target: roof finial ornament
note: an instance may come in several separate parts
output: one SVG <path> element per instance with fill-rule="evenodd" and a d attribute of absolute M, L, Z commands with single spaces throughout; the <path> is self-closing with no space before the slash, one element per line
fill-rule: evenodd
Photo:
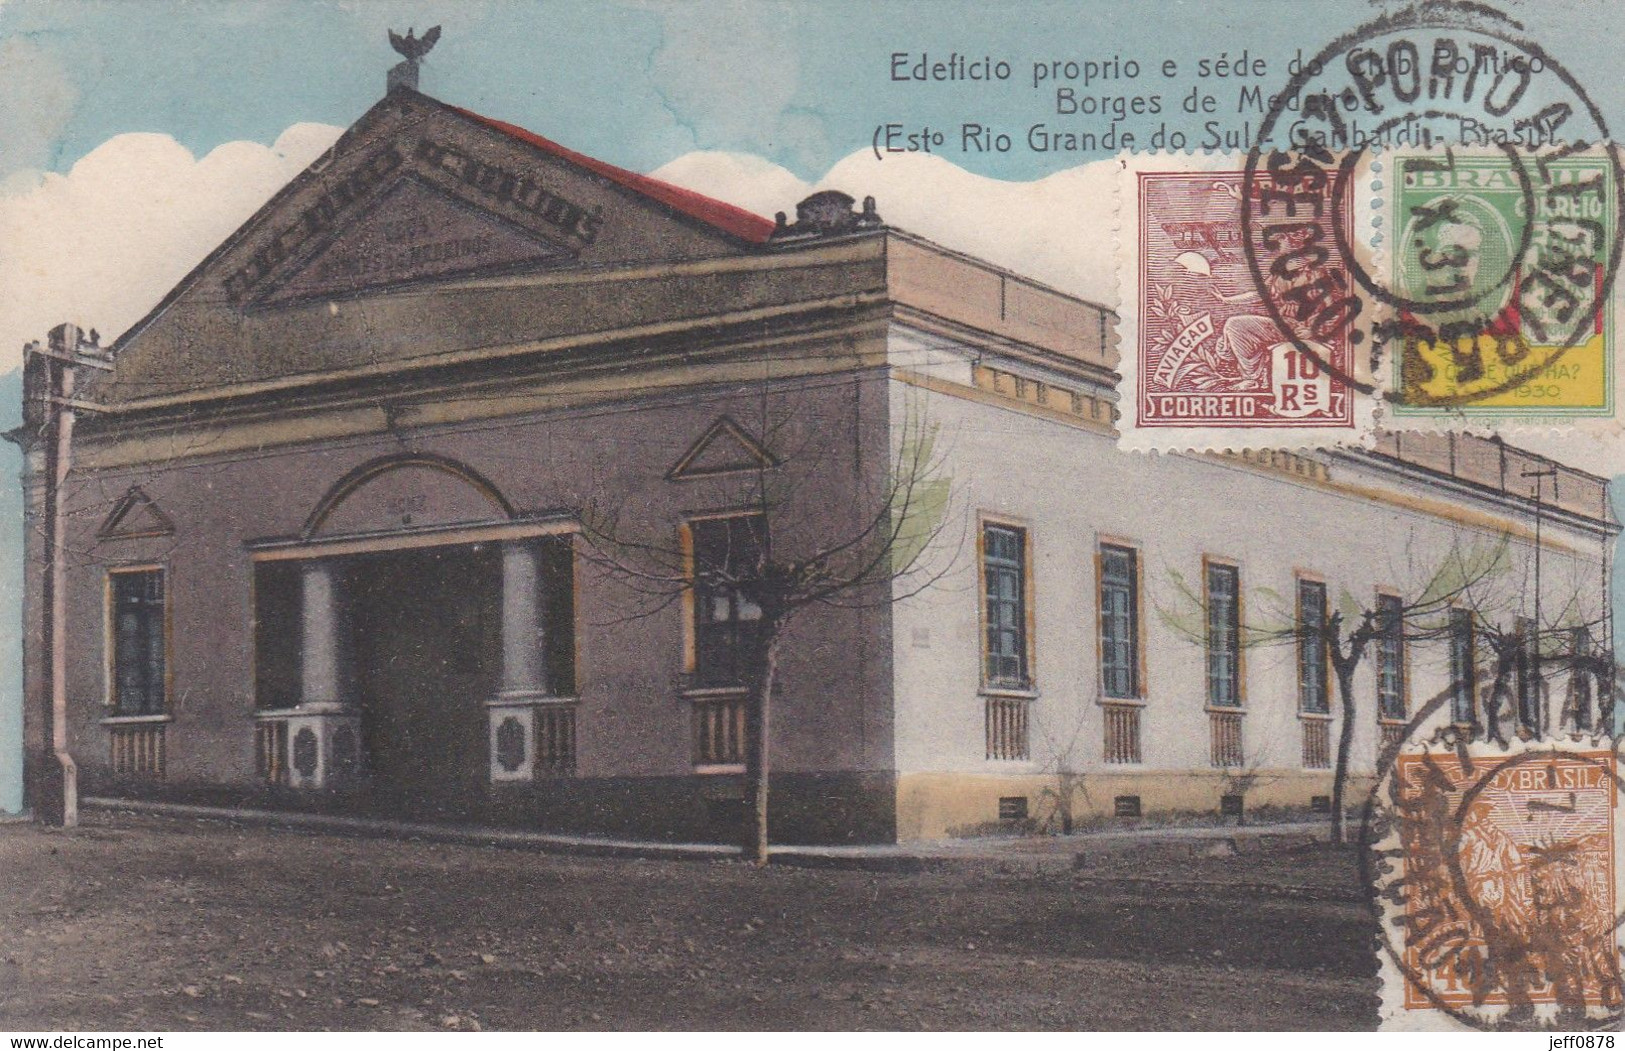
<path fill-rule="evenodd" d="M 415 28 L 410 28 L 404 37 L 391 30 L 388 34 L 391 45 L 405 60 L 391 68 L 388 72 L 386 94 L 402 87 L 418 90 L 419 82 L 419 68 L 422 60 L 433 47 L 439 38 L 442 27 L 436 25 L 427 30 L 421 38 L 415 37 Z"/>

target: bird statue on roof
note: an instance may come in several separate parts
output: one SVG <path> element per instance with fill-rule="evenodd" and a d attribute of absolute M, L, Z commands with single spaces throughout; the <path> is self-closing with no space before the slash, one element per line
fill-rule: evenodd
<path fill-rule="evenodd" d="M 390 44 L 405 60 L 392 68 L 389 72 L 387 82 L 387 91 L 392 92 L 398 87 L 407 87 L 417 91 L 419 65 L 438 40 L 441 32 L 441 26 L 437 25 L 428 29 L 421 38 L 415 36 L 415 26 L 403 36 L 390 29 L 388 33 Z"/>
<path fill-rule="evenodd" d="M 421 39 L 415 38 L 415 27 L 409 29 L 404 37 L 391 30 L 389 34 L 390 43 L 397 52 L 410 61 L 420 61 L 433 47 L 441 34 L 441 26 L 437 25 L 427 30 Z"/>

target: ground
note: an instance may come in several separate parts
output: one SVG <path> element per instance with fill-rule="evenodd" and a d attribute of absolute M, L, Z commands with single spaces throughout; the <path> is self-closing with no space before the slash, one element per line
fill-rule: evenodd
<path fill-rule="evenodd" d="M 1231 854 L 1223 842 L 1157 840 L 1085 853 L 1079 870 L 1024 861 L 957 861 L 919 873 L 780 866 L 757 870 L 734 861 L 651 861 L 298 833 L 196 820 L 93 812 L 80 829 L 64 833 L 24 824 L 0 825 L 0 1030 L 545 1029 L 1346 1029 L 1376 1026 L 1374 924 L 1358 887 L 1352 852 L 1320 844 L 1266 845 Z"/>

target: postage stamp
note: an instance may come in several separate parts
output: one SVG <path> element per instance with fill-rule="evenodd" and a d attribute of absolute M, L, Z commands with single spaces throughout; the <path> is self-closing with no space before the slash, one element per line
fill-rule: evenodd
<path fill-rule="evenodd" d="M 1319 184 L 1304 209 L 1333 216 L 1340 230 L 1330 238 L 1317 225 L 1292 218 L 1243 226 L 1243 195 L 1269 198 L 1284 193 L 1284 185 L 1265 179 L 1249 181 L 1241 167 L 1209 167 L 1216 160 L 1169 156 L 1141 160 L 1125 166 L 1125 208 L 1120 216 L 1119 245 L 1123 301 L 1135 305 L 1125 324 L 1123 364 L 1125 401 L 1132 395 L 1132 421 L 1122 429 L 1128 443 L 1137 432 L 1178 432 L 1167 439 L 1146 439 L 1156 445 L 1176 444 L 1196 431 L 1212 431 L 1199 444 L 1330 444 L 1356 436 L 1357 406 L 1353 396 L 1354 350 L 1343 314 L 1355 291 L 1343 248 L 1352 238 L 1353 209 L 1350 198 L 1334 199 L 1331 182 Z M 1253 283 L 1247 259 L 1250 247 L 1261 253 L 1267 272 L 1263 285 Z M 1272 315 L 1272 304 L 1291 304 L 1282 324 Z"/>
<path fill-rule="evenodd" d="M 1620 897 L 1617 825 L 1619 786 L 1615 755 L 1606 738 L 1543 743 L 1516 741 L 1507 749 L 1445 738 L 1406 747 L 1395 758 L 1369 809 L 1371 885 L 1382 925 L 1383 1025 L 1388 1028 L 1590 1028 L 1617 1021 L 1621 1007 L 1621 975 L 1617 922 Z"/>
<path fill-rule="evenodd" d="M 1370 376 L 1350 377 L 1356 398 L 1374 400 L 1383 427 L 1436 429 L 1456 422 L 1614 426 L 1613 287 L 1620 254 L 1622 166 L 1605 117 L 1577 79 L 1504 15 L 1477 5 L 1432 2 L 1408 8 L 1344 34 L 1299 68 L 1266 114 L 1247 158 L 1244 227 L 1277 217 L 1281 211 L 1252 187 L 1287 180 L 1311 197 L 1330 185 L 1334 202 L 1352 196 L 1360 237 L 1340 243 L 1358 295 L 1341 317 L 1346 340 L 1361 347 Z M 1305 216 L 1328 243 L 1349 227 L 1338 208 Z M 1274 260 L 1264 249 L 1248 255 L 1255 286 L 1265 290 Z M 1306 353 L 1319 353 L 1291 331 L 1291 311 L 1283 305 L 1269 311 L 1278 328 Z"/>
<path fill-rule="evenodd" d="M 1602 286 L 1615 233 L 1615 183 L 1608 176 L 1608 158 L 1599 150 L 1588 150 L 1526 167 L 1513 155 L 1496 152 L 1475 155 L 1448 150 L 1440 154 L 1412 153 L 1394 159 L 1390 214 L 1392 249 L 1388 256 L 1394 288 L 1407 302 L 1432 306 L 1432 324 L 1423 324 L 1409 308 L 1400 310 L 1391 380 L 1394 415 L 1533 416 L 1612 416 L 1614 399 L 1614 309 Z"/>

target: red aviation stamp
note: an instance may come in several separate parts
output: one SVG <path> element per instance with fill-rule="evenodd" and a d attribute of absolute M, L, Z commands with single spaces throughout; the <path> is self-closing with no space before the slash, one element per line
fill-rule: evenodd
<path fill-rule="evenodd" d="M 1266 276 L 1263 290 L 1254 281 L 1245 254 L 1241 204 L 1246 173 L 1239 171 L 1138 172 L 1138 338 L 1136 352 L 1135 426 L 1142 428 L 1355 428 L 1354 398 L 1344 378 L 1353 374 L 1347 327 L 1316 325 L 1312 320 L 1324 302 L 1352 294 L 1352 280 L 1338 244 L 1319 235 L 1332 208 L 1343 210 L 1337 219 L 1352 236 L 1352 212 L 1348 195 L 1333 195 L 1330 179 L 1307 196 L 1302 185 L 1278 192 L 1278 200 L 1292 199 L 1297 216 L 1275 206 L 1283 220 L 1253 233 Z M 1267 177 L 1253 179 L 1254 196 L 1271 195 L 1274 186 Z M 1262 296 L 1268 295 L 1292 331 L 1283 331 Z"/>
<path fill-rule="evenodd" d="M 1577 1025 L 1618 1018 L 1621 1005 L 1621 971 L 1616 932 L 1617 909 L 1615 819 L 1618 785 L 1611 751 L 1569 751 L 1547 747 L 1495 758 L 1441 750 L 1397 755 L 1389 780 L 1390 878 L 1377 883 L 1391 910 L 1385 935 L 1404 990 L 1389 1001 L 1387 1014 L 1441 1012 L 1474 1026 Z"/>

